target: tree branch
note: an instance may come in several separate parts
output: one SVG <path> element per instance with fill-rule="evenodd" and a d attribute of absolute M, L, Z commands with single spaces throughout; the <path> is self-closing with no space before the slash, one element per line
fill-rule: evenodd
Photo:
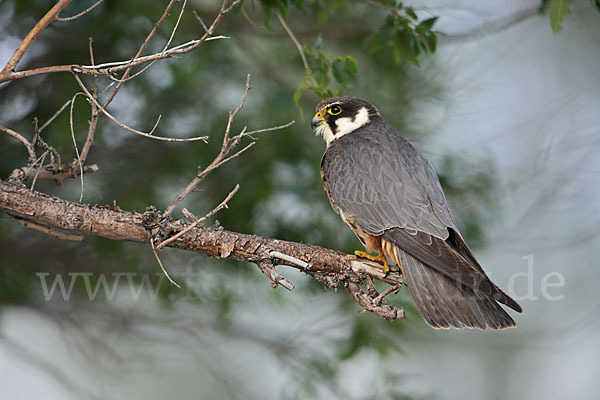
<path fill-rule="evenodd" d="M 366 294 L 361 287 L 361 283 L 367 277 L 385 282 L 395 287 L 404 283 L 398 272 L 393 271 L 386 275 L 379 264 L 350 255 L 316 246 L 204 227 L 197 225 L 167 246 L 183 249 L 221 258 L 228 258 L 258 264 L 261 269 L 270 273 L 270 277 L 285 286 L 291 284 L 282 277 L 272 274 L 269 263 L 260 260 L 268 260 L 273 264 L 288 265 L 304 272 L 330 288 L 346 286 L 354 299 L 365 309 L 385 319 L 404 318 L 404 311 L 389 305 L 375 303 L 377 292 Z M 163 240 L 185 230 L 188 225 L 182 220 L 175 220 L 165 217 L 152 206 L 143 214 L 86 205 L 67 201 L 28 189 L 24 186 L 0 180 L 0 209 L 13 217 L 33 222 L 37 225 L 74 234 L 99 236 L 115 240 L 123 240 L 148 244 L 151 237 L 158 237 Z"/>
<path fill-rule="evenodd" d="M 14 181 L 19 181 L 23 182 L 26 180 L 31 180 L 35 178 L 40 179 L 51 179 L 59 181 L 66 179 L 75 178 L 80 174 L 83 169 L 83 174 L 97 172 L 99 169 L 98 164 L 86 165 L 81 169 L 79 165 L 76 163 L 74 164 L 58 166 L 55 164 L 51 164 L 38 167 L 29 167 L 29 166 L 18 168 L 11 173 L 9 180 Z"/>
<path fill-rule="evenodd" d="M 0 125 L 0 130 L 5 132 L 9 135 L 21 142 L 26 148 L 29 155 L 29 159 L 31 163 L 32 162 L 35 161 L 37 157 L 33 146 L 32 143 L 23 136 L 20 134 L 2 125 Z"/>
<path fill-rule="evenodd" d="M 240 2 L 240 0 L 234 0 L 230 5 L 228 0 L 224 0 L 219 12 L 208 29 L 200 39 L 192 40 L 163 51 L 146 56 L 141 56 L 141 54 L 161 23 L 167 15 L 170 8 L 174 1 L 172 0 L 167 7 L 163 16 L 155 26 L 142 45 L 135 56 L 131 59 L 126 61 L 104 63 L 97 65 L 81 65 L 77 64 L 61 65 L 42 67 L 24 71 L 12 71 L 13 67 L 7 69 L 8 65 L 0 73 L 0 83 L 42 74 L 58 72 L 72 72 L 95 76 L 102 75 L 112 77 L 116 72 L 125 71 L 119 82 L 121 84 L 125 82 L 132 68 L 144 64 L 190 52 L 201 46 L 204 42 L 227 38 L 226 36 L 212 36 L 216 27 L 220 22 L 224 15 L 231 11 L 232 8 Z M 111 94 L 103 106 L 108 105 L 114 96 Z M 115 94 L 121 86 L 119 84 L 113 91 Z M 28 49 L 23 48 L 23 53 Z M 22 57 L 22 53 L 18 58 Z"/>
<path fill-rule="evenodd" d="M 201 181 L 212 171 L 225 163 L 238 156 L 253 146 L 255 142 L 249 144 L 240 150 L 233 154 L 229 155 L 242 138 L 258 133 L 267 132 L 282 129 L 291 126 L 294 121 L 284 125 L 247 132 L 245 127 L 240 133 L 230 138 L 232 124 L 234 119 L 239 113 L 243 107 L 247 95 L 251 88 L 250 81 L 251 77 L 249 73 L 246 78 L 245 87 L 238 105 L 234 111 L 230 111 L 223 138 L 220 152 L 206 168 L 202 169 L 198 166 L 198 174 L 186 187 L 169 205 L 164 212 L 164 216 L 169 216 L 174 210 L 185 198 L 189 194 L 194 191 Z"/>
<path fill-rule="evenodd" d="M 33 42 L 39 35 L 56 17 L 72 0 L 59 0 L 36 24 L 21 43 L 6 65 L 0 73 L 0 76 L 13 70 L 26 52 Z"/>
<path fill-rule="evenodd" d="M 58 15 L 54 18 L 58 21 L 62 22 L 71 21 L 76 19 L 86 14 L 91 11 L 103 2 L 103 0 L 98 0 L 98 1 L 86 9 L 79 13 L 70 17 L 59 17 Z"/>

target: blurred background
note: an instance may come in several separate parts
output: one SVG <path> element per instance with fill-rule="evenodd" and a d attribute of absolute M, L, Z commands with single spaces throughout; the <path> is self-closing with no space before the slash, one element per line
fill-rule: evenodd
<path fill-rule="evenodd" d="M 161 399 L 167 397 L 214 399 L 265 399 L 339 398 L 350 399 L 589 399 L 597 396 L 596 378 L 600 373 L 600 315 L 598 251 L 600 144 L 600 13 L 592 1 L 573 0 L 560 32 L 552 34 L 549 1 L 415 1 L 409 10 L 390 1 L 246 1 L 224 17 L 216 32 L 231 39 L 211 41 L 179 59 L 161 60 L 122 88 L 109 110 L 124 123 L 147 132 L 162 114 L 156 135 L 178 137 L 210 135 L 209 143 L 164 143 L 134 135 L 101 118 L 88 162 L 98 164 L 100 171 L 85 176 L 84 203 L 105 205 L 116 201 L 121 209 L 143 211 L 151 204 L 163 210 L 196 174 L 198 165 L 207 165 L 218 152 L 229 110 L 236 108 L 249 72 L 253 87 L 233 129 L 258 129 L 296 121 L 289 129 L 257 135 L 255 147 L 212 173 L 183 204 L 198 216 L 210 211 L 240 182 L 240 191 L 216 218 L 225 229 L 308 243 L 349 252 L 362 246 L 330 208 L 319 177 L 319 162 L 325 146 L 310 130 L 310 119 L 319 97 L 341 92 L 369 99 L 395 128 L 419 147 L 438 171 L 459 228 L 493 281 L 521 303 L 525 312 L 514 316 L 519 328 L 500 332 L 435 331 L 424 324 L 405 289 L 386 300 L 407 310 L 407 319 L 389 323 L 360 310 L 345 290 L 325 291 L 311 278 L 284 266 L 279 270 L 297 285 L 293 292 L 272 288 L 256 267 L 167 248 L 160 258 L 182 289 L 167 284 L 148 246 L 90 237 L 81 242 L 65 242 L 25 228 L 5 214 L 0 215 L 0 386 L 6 399 Z M 164 10 L 167 1 L 106 1 L 82 18 L 69 22 L 53 22 L 31 47 L 17 69 L 89 62 L 88 37 L 93 37 L 96 63 L 130 59 Z M 71 74 L 57 73 L 0 84 L 0 123 L 31 138 L 34 118 L 45 121 L 79 90 Z M 0 64 L 4 65 L 25 35 L 55 2 L 0 0 Z M 204 33 L 192 10 L 208 23 L 218 13 L 219 1 L 188 1 L 173 43 L 179 45 Z M 67 161 L 75 157 L 66 110 L 42 135 Z M 23 146 L 2 132 L 0 136 L 0 176 L 4 179 L 27 161 Z M 53 182 L 37 182 L 35 189 L 77 202 L 81 184 L 76 178 L 59 187 Z M 177 20 L 182 3 L 178 1 L 146 52 L 161 51 Z M 90 108 L 80 96 L 74 107 L 75 132 L 80 146 L 85 139 Z M 307 78 L 299 52 L 278 18 L 278 12 L 304 49 L 312 74 Z M 92 4 L 70 5 L 61 16 L 72 15 Z"/>

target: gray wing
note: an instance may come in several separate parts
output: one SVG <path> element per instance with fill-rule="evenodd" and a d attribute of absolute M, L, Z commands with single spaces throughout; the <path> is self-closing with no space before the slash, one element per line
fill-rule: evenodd
<path fill-rule="evenodd" d="M 456 228 L 447 206 L 446 200 L 438 179 L 431 165 L 414 146 L 401 136 L 388 124 L 382 120 L 332 142 L 322 159 L 322 173 L 332 199 L 347 215 L 355 217 L 363 230 L 374 236 L 381 236 L 384 231 L 393 228 L 400 228 L 427 233 L 444 240 L 448 237 L 448 228 Z M 378 131 L 373 135 L 373 129 Z"/>

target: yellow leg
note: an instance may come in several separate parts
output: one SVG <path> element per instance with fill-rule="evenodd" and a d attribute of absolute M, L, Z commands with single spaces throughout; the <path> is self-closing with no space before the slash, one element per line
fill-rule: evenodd
<path fill-rule="evenodd" d="M 381 263 L 383 263 L 383 271 L 386 275 L 390 270 L 389 265 L 388 265 L 386 257 L 381 253 L 380 252 L 378 256 L 374 256 L 370 254 L 363 251 L 358 251 L 358 250 L 354 252 L 354 254 L 359 257 L 364 258 Z"/>

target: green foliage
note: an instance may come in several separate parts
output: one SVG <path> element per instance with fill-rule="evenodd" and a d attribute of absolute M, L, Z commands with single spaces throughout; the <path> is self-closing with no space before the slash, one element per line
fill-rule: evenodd
<path fill-rule="evenodd" d="M 567 17 L 571 12 L 570 8 L 571 0 L 551 0 L 550 7 L 550 23 L 552 30 L 555 35 L 562 29 L 562 23 L 565 17 Z"/>
<path fill-rule="evenodd" d="M 310 90 L 317 94 L 318 97 L 322 99 L 335 96 L 339 96 L 343 91 L 349 91 L 354 84 L 358 71 L 357 61 L 352 56 L 337 56 L 321 51 L 322 39 L 318 40 L 314 47 L 304 47 L 304 53 L 310 69 L 305 70 L 304 78 L 298 86 L 294 96 L 294 101 L 298 106 L 303 91 Z M 331 88 L 329 84 L 331 76 L 341 89 Z"/>
<path fill-rule="evenodd" d="M 396 65 L 402 65 L 405 60 L 419 66 L 419 59 L 421 55 L 434 53 L 437 47 L 437 36 L 439 32 L 434 31 L 433 27 L 438 17 L 431 17 L 420 20 L 414 9 L 392 0 L 384 0 L 376 2 L 387 8 L 391 7 L 396 9 L 384 18 L 376 33 L 372 34 L 365 44 L 371 54 L 377 53 L 377 57 L 388 57 L 388 53 L 381 50 L 390 50 Z M 298 105 L 303 92 L 307 90 L 314 92 L 321 99 L 339 95 L 349 92 L 353 87 L 358 71 L 358 65 L 356 59 L 350 55 L 340 56 L 323 52 L 323 37 L 319 34 L 313 47 L 304 45 L 303 51 L 306 61 L 304 76 L 294 95 L 294 101 Z M 264 9 L 269 13 L 276 5 L 263 5 Z M 295 5 L 302 10 L 303 1 Z M 331 8 L 339 8 L 340 4 L 332 4 Z M 332 76 L 336 86 L 330 86 Z M 275 2 L 280 5 L 286 2 Z"/>
<path fill-rule="evenodd" d="M 419 21 L 419 17 L 411 7 L 404 8 L 400 7 L 398 10 L 391 12 L 387 17 L 377 33 L 371 36 L 367 43 L 368 50 L 373 53 L 380 52 L 386 49 L 391 50 L 395 62 L 399 65 L 407 61 L 419 66 L 419 56 L 435 52 L 437 45 L 437 32 L 432 30 L 435 23 L 438 17 L 432 17 Z"/>
<path fill-rule="evenodd" d="M 562 28 L 562 24 L 566 18 L 571 14 L 571 0 L 541 0 L 539 11 L 540 13 L 544 13 L 550 5 L 549 21 L 554 35 L 556 35 Z M 600 0 L 586 0 L 589 4 L 595 7 L 597 11 L 600 11 Z"/>

